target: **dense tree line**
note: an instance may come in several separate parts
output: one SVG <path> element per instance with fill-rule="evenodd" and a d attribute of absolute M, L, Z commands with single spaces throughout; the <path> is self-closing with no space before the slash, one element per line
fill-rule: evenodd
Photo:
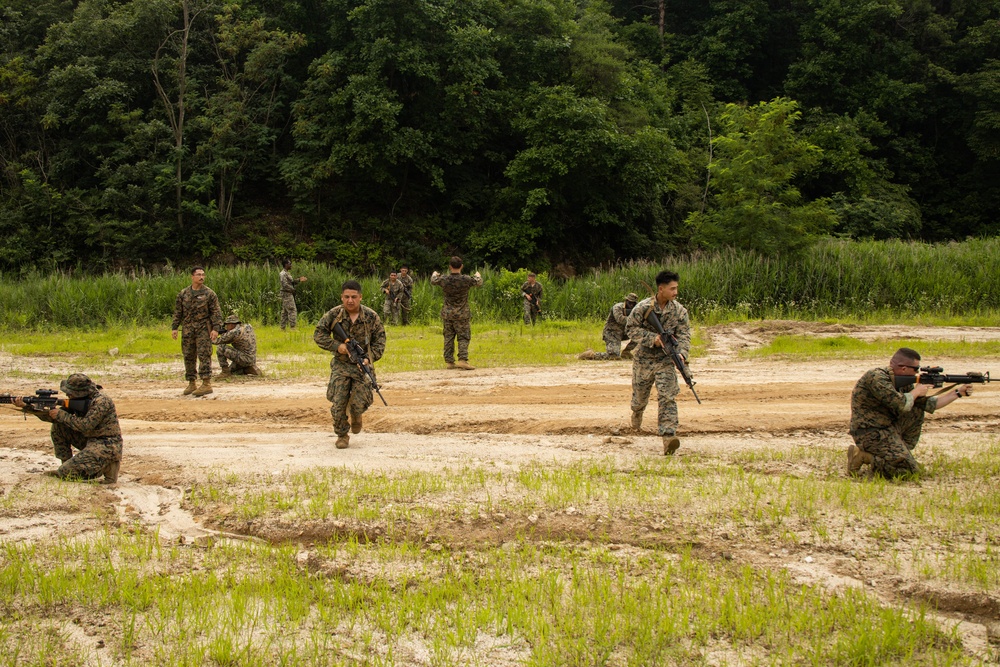
<path fill-rule="evenodd" d="M 822 235 L 943 240 L 995 234 L 1000 197 L 1000 4 L 978 0 L 416 0 L 0 0 L 0 269 L 17 271 L 30 266 L 110 266 L 200 258 L 258 260 L 279 255 L 326 260 L 350 268 L 378 268 L 403 258 L 418 268 L 453 252 L 507 266 L 579 266 L 729 245 L 771 253 L 794 252 Z"/>

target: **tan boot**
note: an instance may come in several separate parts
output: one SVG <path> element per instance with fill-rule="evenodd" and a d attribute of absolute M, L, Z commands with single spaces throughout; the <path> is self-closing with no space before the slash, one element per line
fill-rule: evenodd
<path fill-rule="evenodd" d="M 195 390 L 192 395 L 198 397 L 213 393 L 210 379 L 204 379 L 200 387 Z"/>
<path fill-rule="evenodd" d="M 864 464 L 873 464 L 874 460 L 873 456 L 869 453 L 863 451 L 854 444 L 848 446 L 847 457 L 847 472 L 848 476 L 856 476 Z"/>
<path fill-rule="evenodd" d="M 361 432 L 363 424 L 362 414 L 358 413 L 358 414 L 351 413 L 350 424 L 351 422 L 351 433 L 357 434 Z"/>
<path fill-rule="evenodd" d="M 338 436 L 335 445 L 337 449 L 345 449 L 349 447 L 349 436 L 345 434 L 345 435 Z"/>
<path fill-rule="evenodd" d="M 641 431 L 642 427 L 643 411 L 633 411 L 631 418 L 631 427 L 637 431 Z"/>
<path fill-rule="evenodd" d="M 588 348 L 587 350 L 577 356 L 581 360 L 592 360 L 596 359 L 596 352 L 593 350 Z"/>
<path fill-rule="evenodd" d="M 261 375 L 261 371 L 259 369 L 256 365 L 252 365 L 245 370 L 246 375 L 250 375 L 259 376 Z"/>
<path fill-rule="evenodd" d="M 228 378 L 232 376 L 232 372 L 231 368 L 227 367 L 221 370 L 219 378 L 222 379 Z"/>
<path fill-rule="evenodd" d="M 457 368 L 465 370 L 474 370 L 475 368 L 469 364 L 467 360 L 459 360 L 455 362 Z"/>
<path fill-rule="evenodd" d="M 674 454 L 680 446 L 680 440 L 675 436 L 667 435 L 669 436 L 663 436 L 663 447 L 664 455 L 669 456 Z"/>
<path fill-rule="evenodd" d="M 454 370 L 458 368 L 458 367 L 455 363 L 451 362 L 446 362 L 446 368 L 450 370 Z"/>
<path fill-rule="evenodd" d="M 120 462 L 112 462 L 107 464 L 103 472 L 104 478 L 101 483 L 104 484 L 113 484 L 117 482 L 120 466 Z"/>
<path fill-rule="evenodd" d="M 183 395 L 189 395 L 196 391 L 197 387 L 195 380 L 191 380 L 188 385 L 183 392 Z"/>

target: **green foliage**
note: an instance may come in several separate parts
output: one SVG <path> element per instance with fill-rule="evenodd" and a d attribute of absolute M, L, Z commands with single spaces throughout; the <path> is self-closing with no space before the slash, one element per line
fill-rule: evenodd
<path fill-rule="evenodd" d="M 802 116 L 794 101 L 783 98 L 750 107 L 728 104 L 721 117 L 722 125 L 714 142 L 717 154 L 710 167 L 711 188 L 714 193 L 712 204 L 706 211 L 693 213 L 687 220 L 694 230 L 694 238 L 708 247 L 730 246 L 749 249 L 765 254 L 797 253 L 831 230 L 836 220 L 827 202 L 821 199 L 804 202 L 796 182 L 799 177 L 817 164 L 821 150 L 796 133 L 792 125 Z"/>

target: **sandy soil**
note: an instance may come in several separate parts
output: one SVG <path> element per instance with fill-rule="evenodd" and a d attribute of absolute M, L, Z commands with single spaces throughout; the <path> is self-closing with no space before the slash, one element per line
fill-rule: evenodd
<path fill-rule="evenodd" d="M 120 515 L 157 527 L 164 538 L 196 539 L 219 532 L 205 527 L 182 508 L 182 490 L 213 472 L 251 473 L 292 471 L 317 466 L 343 466 L 363 470 L 395 470 L 490 465 L 510 470 L 535 461 L 568 463 L 597 457 L 628 458 L 660 456 L 660 440 L 655 435 L 655 402 L 647 412 L 642 433 L 628 428 L 631 364 L 627 362 L 577 362 L 564 367 L 478 369 L 472 372 L 441 370 L 380 376 L 388 408 L 377 401 L 364 417 L 364 432 L 352 437 L 350 449 L 335 450 L 324 379 L 290 382 L 268 377 L 217 382 L 215 394 L 200 399 L 180 396 L 183 382 L 146 381 L 126 361 L 106 390 L 115 399 L 127 445 L 119 483 L 106 489 L 106 500 Z M 761 322 L 708 329 L 709 353 L 692 364 L 702 405 L 683 387 L 678 401 L 682 425 L 682 455 L 720 456 L 745 450 L 814 447 L 847 449 L 850 390 L 862 372 L 887 360 L 798 362 L 742 360 L 737 353 L 783 334 L 936 340 L 1000 340 L 1000 328 L 935 328 L 859 327 L 789 322 Z M 5 492 L 20 482 L 54 466 L 46 425 L 8 409 L 0 409 L 0 491 Z M 943 447 L 958 432 L 987 443 L 1000 425 L 1000 391 L 989 385 L 929 419 L 922 445 Z M 767 544 L 745 544 L 728 555 L 765 567 L 783 566 L 803 581 L 820 583 L 834 590 L 871 584 L 847 573 L 831 559 L 804 560 L 803 553 L 774 553 Z M 83 533 L 96 521 L 71 508 L 47 507 L 42 502 L 30 516 L 0 517 L 0 542 L 41 539 L 54 533 Z M 961 596 L 952 603 L 938 606 L 961 622 L 967 647 L 979 655 L 987 642 L 985 626 L 1000 618 L 1000 604 L 988 595 L 971 601 Z M 62 368 L 24 368 L 24 361 L 0 358 L 0 381 L 5 390 L 29 393 L 42 385 L 24 376 Z M 995 359 L 943 359 L 932 360 L 950 372 L 1000 369 Z M 885 582 L 881 592 L 890 601 L 898 598 L 900 583 Z M 911 597 L 920 597 L 919 585 L 910 581 Z"/>

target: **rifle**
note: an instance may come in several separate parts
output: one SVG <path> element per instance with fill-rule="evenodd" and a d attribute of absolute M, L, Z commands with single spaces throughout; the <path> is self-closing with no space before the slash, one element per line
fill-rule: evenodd
<path fill-rule="evenodd" d="M 35 391 L 35 396 L 16 397 L 9 394 L 0 395 L 0 404 L 13 404 L 19 397 L 25 404 L 25 409 L 35 413 L 45 413 L 55 408 L 61 408 L 73 414 L 83 416 L 89 409 L 91 402 L 91 398 L 68 398 L 64 399 L 54 398 L 58 391 L 49 389 L 40 389 Z"/>
<path fill-rule="evenodd" d="M 933 386 L 935 388 L 941 388 L 946 382 L 952 385 L 949 389 L 960 384 L 983 384 L 991 382 L 989 372 L 982 373 L 978 372 L 969 372 L 963 375 L 948 375 L 943 373 L 943 367 L 937 367 L 927 366 L 920 368 L 920 374 L 916 376 L 894 376 L 894 384 L 897 389 L 919 383 Z"/>
<path fill-rule="evenodd" d="M 529 303 L 531 304 L 531 308 L 537 315 L 541 315 L 541 311 L 538 302 L 537 296 L 527 292 L 523 292 L 528 298 Z"/>
<path fill-rule="evenodd" d="M 664 329 L 659 319 L 651 307 L 646 318 L 657 332 L 663 346 L 663 350 L 666 355 L 671 358 L 675 366 L 687 385 L 691 390 L 700 405 L 701 402 L 694 387 L 696 383 L 693 379 L 687 366 L 682 356 L 678 350 L 678 342 L 676 338 L 672 333 L 668 334 Z"/>
<path fill-rule="evenodd" d="M 365 364 L 366 358 L 364 350 L 358 342 L 348 336 L 341 324 L 338 321 L 333 328 L 333 332 L 336 338 L 347 346 L 348 355 L 352 363 L 356 364 L 363 374 L 367 376 L 373 389 L 387 407 L 387 403 L 381 394 L 380 389 L 370 364 Z"/>

